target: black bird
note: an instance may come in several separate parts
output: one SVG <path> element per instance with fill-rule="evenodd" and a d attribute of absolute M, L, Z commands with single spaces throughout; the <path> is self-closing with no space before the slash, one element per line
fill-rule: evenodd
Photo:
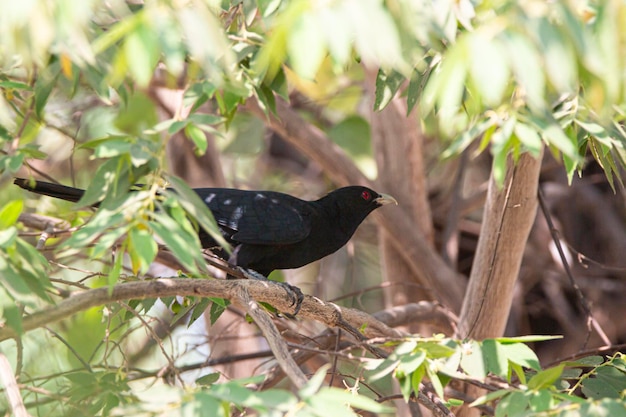
<path fill-rule="evenodd" d="M 338 189 L 315 201 L 305 201 L 287 194 L 270 191 L 252 191 L 222 188 L 198 188 L 194 190 L 210 209 L 225 239 L 234 247 L 230 257 L 224 250 L 217 250 L 216 254 L 228 261 L 231 265 L 256 272 L 266 277 L 275 269 L 289 269 L 303 266 L 333 253 L 346 244 L 362 221 L 374 210 L 383 205 L 397 202 L 392 196 L 378 193 L 366 187 L 351 186 Z M 14 183 L 24 189 L 40 194 L 75 202 L 83 196 L 84 190 L 51 183 L 16 178 Z M 215 248 L 218 244 L 202 229 L 199 234 L 203 248 Z"/>

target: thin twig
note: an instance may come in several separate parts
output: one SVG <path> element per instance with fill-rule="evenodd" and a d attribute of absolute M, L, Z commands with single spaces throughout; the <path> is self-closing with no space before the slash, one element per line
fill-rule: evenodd
<path fill-rule="evenodd" d="M 538 188 L 538 198 L 541 209 L 550 231 L 551 236 L 559 254 L 563 268 L 582 308 L 587 318 L 587 332 L 584 343 L 581 347 L 581 351 L 586 349 L 592 329 L 596 331 L 607 347 L 611 345 L 610 340 L 592 314 L 591 308 L 588 302 L 574 278 L 560 241 L 559 233 L 553 222 L 542 192 Z"/>

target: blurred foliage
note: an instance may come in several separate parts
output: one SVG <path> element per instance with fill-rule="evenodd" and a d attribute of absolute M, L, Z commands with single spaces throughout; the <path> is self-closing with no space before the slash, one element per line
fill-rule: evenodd
<path fill-rule="evenodd" d="M 374 108 L 381 110 L 397 92 L 406 96 L 408 111 L 416 107 L 424 130 L 449 141 L 444 157 L 454 156 L 476 141 L 493 154 L 493 172 L 498 181 L 503 179 L 507 154 L 538 153 L 544 145 L 561 157 L 570 179 L 581 166 L 588 150 L 604 170 L 612 187 L 626 163 L 625 101 L 626 4 L 618 0 L 591 1 L 347 0 L 325 1 L 237 0 L 69 1 L 26 0 L 3 3 L 0 8 L 0 180 L 3 185 L 18 171 L 35 174 L 40 160 L 72 161 L 78 183 L 87 185 L 79 206 L 101 202 L 98 211 L 71 211 L 46 199 L 22 202 L 18 194 L 4 190 L 0 208 L 0 301 L 3 323 L 22 333 L 22 316 L 35 311 L 73 287 L 113 286 L 122 279 L 144 276 L 157 253 L 156 235 L 192 275 L 199 276 L 206 272 L 196 231 L 199 226 L 219 238 L 211 215 L 183 182 L 165 173 L 166 147 L 171 136 L 182 131 L 200 155 L 207 151 L 206 133 L 225 138 L 221 148 L 236 155 L 260 152 L 264 144 L 256 123 L 237 114 L 238 105 L 255 96 L 268 113 L 275 111 L 276 96 L 287 99 L 293 90 L 333 110 L 333 124 L 319 126 L 372 176 L 370 126 L 354 113 L 363 93 L 357 83 L 363 79 L 363 66 L 379 69 Z M 554 388 L 564 369 L 539 371 L 530 350 L 512 342 L 488 341 L 472 344 L 488 361 L 465 368 L 463 345 L 453 341 L 412 341 L 402 344 L 379 371 L 394 371 L 406 399 L 417 389 L 422 378 L 428 378 L 442 397 L 444 367 L 453 357 L 470 376 L 479 378 L 489 373 L 510 379 L 513 374 L 529 387 L 500 393 L 502 415 L 512 415 L 515 405 L 539 412 L 570 402 L 578 410 L 592 407 L 614 411 L 621 406 L 612 399 L 623 398 L 624 360 L 616 357 L 580 376 L 577 383 L 590 399 L 577 401 L 572 392 L 563 393 Z M 85 363 L 39 363 L 36 359 L 50 352 L 35 338 L 25 340 L 26 373 L 34 377 L 20 380 L 53 394 L 44 398 L 29 394 L 39 414 L 107 415 L 117 407 L 144 406 L 127 384 L 127 368 L 110 366 L 100 350 L 116 346 L 125 327 L 109 318 L 120 311 L 107 310 L 98 324 L 92 311 L 77 319 L 76 328 L 64 333 L 71 347 L 81 332 L 108 333 L 108 342 L 75 350 Z M 297 402 L 301 415 L 336 415 L 346 402 L 362 409 L 381 411 L 382 407 L 360 396 L 351 397 L 338 390 L 322 390 L 319 375 L 299 394 L 269 391 L 258 397 L 237 381 L 193 393 L 176 393 L 185 400 L 182 415 L 228 415 L 230 402 L 273 416 Z M 17 220 L 24 208 L 63 215 L 78 230 L 68 239 L 49 239 L 45 248 L 35 248 Z M 185 88 L 184 105 L 191 108 L 189 116 L 177 111 L 169 120 L 160 120 L 150 91 L 157 77 L 160 85 Z M 189 312 L 196 318 L 207 302 L 163 300 L 180 317 Z M 70 266 L 57 273 L 68 285 L 52 285 L 49 264 L 39 250 Z M 155 301 L 130 302 L 128 316 L 149 311 Z M 172 185 L 177 194 L 159 191 L 166 182 Z M 215 300 L 212 319 L 225 307 Z M 522 367 L 538 371 L 526 381 Z M 91 361 L 103 361 L 102 370 L 94 371 Z M 51 376 L 53 370 L 63 376 L 63 383 Z M 131 193 L 132 184 L 144 184 Z"/>

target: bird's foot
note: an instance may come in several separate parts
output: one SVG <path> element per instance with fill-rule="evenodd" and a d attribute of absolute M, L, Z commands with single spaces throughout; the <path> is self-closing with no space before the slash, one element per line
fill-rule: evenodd
<path fill-rule="evenodd" d="M 301 290 L 297 287 L 285 282 L 275 281 L 271 281 L 278 284 L 284 288 L 287 294 L 291 301 L 291 306 L 294 306 L 294 314 L 282 313 L 289 318 L 294 319 L 300 310 L 304 299 L 304 295 Z M 264 281 L 268 281 L 267 277 L 260 273 L 251 269 L 241 268 L 243 267 L 236 267 L 246 278 Z"/>

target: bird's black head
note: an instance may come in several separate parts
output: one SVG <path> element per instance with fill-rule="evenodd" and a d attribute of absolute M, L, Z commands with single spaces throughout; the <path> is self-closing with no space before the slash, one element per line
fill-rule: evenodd
<path fill-rule="evenodd" d="M 389 195 L 378 193 L 366 187 L 358 186 L 348 186 L 333 191 L 318 201 L 323 205 L 334 212 L 337 224 L 344 233 L 348 233 L 351 236 L 362 221 L 374 210 L 384 205 L 392 203 L 397 205 L 397 201 Z"/>

